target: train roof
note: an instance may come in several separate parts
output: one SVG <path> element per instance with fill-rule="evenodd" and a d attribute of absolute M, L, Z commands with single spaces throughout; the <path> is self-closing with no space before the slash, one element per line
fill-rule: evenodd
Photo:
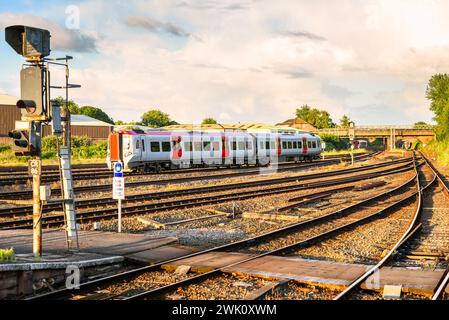
<path fill-rule="evenodd" d="M 304 136 L 316 138 L 321 138 L 311 133 L 286 134 L 284 133 L 259 133 L 237 132 L 211 132 L 203 131 L 205 132 L 197 131 L 167 131 L 149 131 L 145 132 L 130 130 L 115 130 L 114 132 L 126 135 L 136 135 L 159 136 L 163 136 L 167 137 L 172 136 L 181 136 L 185 135 L 192 136 L 200 136 L 204 135 L 216 137 L 222 137 L 223 135 L 228 137 L 237 136 L 263 136 L 272 136 L 288 138 L 289 137 L 304 137 Z"/>

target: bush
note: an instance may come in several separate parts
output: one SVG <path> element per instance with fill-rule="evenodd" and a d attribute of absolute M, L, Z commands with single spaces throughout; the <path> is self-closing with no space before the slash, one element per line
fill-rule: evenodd
<path fill-rule="evenodd" d="M 0 153 L 7 152 L 7 151 L 11 151 L 11 146 L 9 145 L 0 145 Z"/>
<path fill-rule="evenodd" d="M 15 255 L 13 247 L 8 249 L 0 249 L 0 263 L 11 262 L 15 262 Z"/>
<path fill-rule="evenodd" d="M 445 139 L 440 141 L 436 140 L 431 141 L 430 143 L 425 146 L 422 146 L 421 149 L 427 154 L 431 157 L 437 159 L 440 164 L 444 166 L 449 166 L 449 139 Z"/>
<path fill-rule="evenodd" d="M 345 150 L 349 148 L 349 142 L 334 135 L 328 134 L 323 134 L 319 137 L 323 140 L 321 141 L 326 143 L 326 151 L 335 150 L 339 151 L 341 150 Z"/>
<path fill-rule="evenodd" d="M 72 156 L 79 159 L 102 158 L 106 158 L 107 152 L 107 142 L 105 141 L 93 143 L 88 136 L 73 136 L 71 139 Z M 42 159 L 55 159 L 57 156 L 57 143 L 59 138 L 60 145 L 62 145 L 62 139 L 54 136 L 48 136 L 43 138 L 42 143 Z"/>

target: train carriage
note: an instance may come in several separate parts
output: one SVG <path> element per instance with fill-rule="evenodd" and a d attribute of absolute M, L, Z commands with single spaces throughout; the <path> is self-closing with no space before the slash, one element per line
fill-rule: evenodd
<path fill-rule="evenodd" d="M 308 133 L 294 134 L 267 134 L 239 132 L 230 132 L 218 133 L 214 132 L 162 131 L 155 131 L 145 132 L 121 130 L 111 134 L 109 138 L 107 162 L 110 169 L 113 161 L 120 160 L 124 163 L 125 171 L 154 171 L 158 172 L 162 169 L 170 169 L 206 166 L 226 167 L 248 165 L 266 165 L 279 162 L 294 162 L 310 160 L 318 157 L 322 153 L 320 137 Z"/>

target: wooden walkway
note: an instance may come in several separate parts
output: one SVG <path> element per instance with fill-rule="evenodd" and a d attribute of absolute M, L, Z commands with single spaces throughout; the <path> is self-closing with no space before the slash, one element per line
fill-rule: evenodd
<path fill-rule="evenodd" d="M 369 269 L 371 265 L 352 264 L 318 260 L 311 260 L 292 257 L 266 256 L 223 269 L 223 267 L 251 258 L 252 255 L 247 254 L 220 252 L 211 252 L 205 254 L 177 261 L 163 266 L 166 270 L 173 270 L 182 265 L 189 266 L 193 272 L 207 272 L 219 268 L 225 272 L 230 273 L 272 279 L 287 279 L 310 285 L 319 286 L 331 289 L 344 289 Z M 362 287 L 368 289 L 382 292 L 385 285 L 392 285 L 401 284 L 403 292 L 425 295 L 431 295 L 436 288 L 445 270 L 435 269 L 427 270 L 391 267 L 387 267 L 366 280 Z"/>

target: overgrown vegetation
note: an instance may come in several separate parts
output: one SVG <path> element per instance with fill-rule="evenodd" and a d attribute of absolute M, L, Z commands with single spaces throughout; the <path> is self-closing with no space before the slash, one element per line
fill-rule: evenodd
<path fill-rule="evenodd" d="M 0 263 L 8 263 L 15 262 L 16 260 L 16 259 L 13 247 L 8 249 L 0 249 Z"/>
<path fill-rule="evenodd" d="M 433 158 L 437 159 L 440 164 L 447 166 L 449 166 L 449 74 L 437 74 L 432 76 L 428 84 L 426 94 L 427 99 L 431 102 L 430 106 L 430 110 L 434 112 L 435 116 L 434 119 L 437 124 L 435 128 L 436 134 L 436 138 L 430 143 L 426 145 L 422 145 L 422 150 Z M 417 142 L 416 147 L 420 146 Z"/>
<path fill-rule="evenodd" d="M 342 139 L 334 135 L 328 134 L 321 134 L 320 137 L 323 140 L 321 141 L 326 143 L 326 151 L 335 151 L 346 150 L 350 148 L 349 141 L 348 139 Z"/>
<path fill-rule="evenodd" d="M 444 166 L 449 166 L 449 139 L 444 139 L 446 140 L 434 140 L 430 142 L 430 143 L 426 145 L 421 147 L 422 150 L 433 159 L 437 159 L 440 164 Z"/>
<path fill-rule="evenodd" d="M 104 162 L 107 154 L 107 141 L 93 142 L 88 136 L 73 136 L 71 140 L 72 148 L 72 160 L 83 162 L 86 160 L 91 160 L 97 162 Z M 42 159 L 48 162 L 56 161 L 57 157 L 57 148 L 58 138 L 54 136 L 47 136 L 42 139 Z M 0 164 L 2 163 L 11 165 L 18 164 L 25 164 L 31 157 L 16 157 L 12 151 L 10 146 L 6 145 L 0 145 Z M 62 144 L 62 139 L 59 137 L 59 143 Z"/>

